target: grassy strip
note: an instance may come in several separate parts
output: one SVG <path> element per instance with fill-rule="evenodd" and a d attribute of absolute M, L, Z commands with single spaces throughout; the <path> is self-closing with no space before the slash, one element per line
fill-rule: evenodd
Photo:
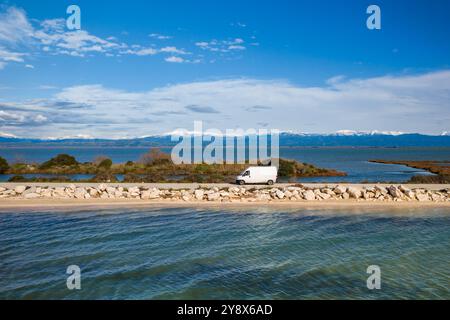
<path fill-rule="evenodd" d="M 413 168 L 427 171 L 434 174 L 433 176 L 429 176 L 417 175 L 411 178 L 407 183 L 438 183 L 443 184 L 450 183 L 450 161 L 437 161 L 429 160 L 423 161 L 391 160 L 370 160 L 370 162 L 383 164 L 387 164 L 404 165 Z"/>
<path fill-rule="evenodd" d="M 176 182 L 221 183 L 233 182 L 236 176 L 245 170 L 250 164 L 173 164 L 168 155 L 153 149 L 149 153 L 142 156 L 139 162 L 113 163 L 109 158 L 99 157 L 91 162 L 80 163 L 72 156 L 65 154 L 59 155 L 41 164 L 37 163 L 18 163 L 7 166 L 2 173 L 15 175 L 9 182 L 69 182 L 72 180 L 67 176 L 81 174 L 95 175 L 93 178 L 82 182 L 117 182 L 116 174 L 124 175 L 124 183 L 135 183 L 144 182 L 153 183 Z M 313 165 L 292 160 L 280 159 L 279 176 L 291 178 L 331 176 L 345 176 L 345 173 L 330 169 L 318 168 Z M 54 176 L 50 178 L 37 177 L 30 179 L 22 177 L 26 174 L 48 174 Z"/>

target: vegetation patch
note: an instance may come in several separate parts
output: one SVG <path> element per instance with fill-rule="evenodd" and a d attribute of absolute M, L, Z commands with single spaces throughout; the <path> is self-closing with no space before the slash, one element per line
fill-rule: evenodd
<path fill-rule="evenodd" d="M 156 148 L 141 156 L 137 162 L 129 161 L 125 163 L 114 163 L 109 157 L 99 156 L 90 162 L 80 163 L 72 155 L 61 154 L 41 164 L 18 163 L 11 166 L 5 165 L 2 173 L 19 175 L 10 179 L 24 182 L 31 180 L 22 176 L 28 174 L 51 174 L 60 179 L 64 178 L 70 181 L 66 176 L 80 174 L 94 175 L 91 179 L 79 182 L 118 182 L 117 175 L 124 175 L 123 183 L 157 183 L 172 182 L 189 183 L 193 182 L 202 183 L 225 183 L 234 182 L 236 176 L 245 170 L 250 164 L 174 164 L 169 155 L 162 152 Z M 294 178 L 324 176 L 345 176 L 345 173 L 334 170 L 319 168 L 312 165 L 291 160 L 280 159 L 279 176 Z M 32 178 L 36 182 L 45 182 L 54 178 Z"/>
<path fill-rule="evenodd" d="M 450 183 L 450 161 L 434 161 L 430 160 L 422 161 L 408 161 L 402 160 L 398 161 L 390 160 L 370 160 L 370 162 L 384 164 L 392 164 L 408 166 L 408 167 L 427 171 L 434 174 L 429 176 L 417 175 L 411 178 L 407 183 L 426 184 L 434 184 L 432 183 L 445 184 Z"/>

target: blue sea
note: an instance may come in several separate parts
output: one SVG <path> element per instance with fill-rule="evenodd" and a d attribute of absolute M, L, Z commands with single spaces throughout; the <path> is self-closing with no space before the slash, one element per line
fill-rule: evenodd
<path fill-rule="evenodd" d="M 190 208 L 108 209 L 104 208 L 95 210 L 47 211 L 41 210 L 0 212 L 0 299 L 450 299 L 450 212 L 449 208 L 421 209 L 294 209 L 247 208 L 243 209 L 198 209 Z M 66 286 L 66 270 L 72 264 L 81 268 L 81 290 L 68 290 Z M 377 265 L 381 271 L 381 290 L 367 289 L 367 267 Z"/>
<path fill-rule="evenodd" d="M 319 177 L 298 179 L 295 181 L 307 182 L 405 182 L 415 175 L 430 175 L 428 172 L 399 165 L 389 165 L 372 163 L 368 160 L 378 159 L 389 160 L 432 160 L 450 162 L 450 147 L 420 147 L 386 148 L 342 147 L 338 148 L 314 147 L 300 147 L 296 148 L 280 148 L 280 157 L 310 163 L 320 167 L 339 170 L 347 173 L 347 177 Z M 117 163 L 123 163 L 130 160 L 135 162 L 150 149 L 145 147 L 110 147 L 106 148 L 88 147 L 31 147 L 27 148 L 17 147 L 1 147 L 0 155 L 12 163 L 17 162 L 36 162 L 41 163 L 61 153 L 65 153 L 75 156 L 79 162 L 88 162 L 101 155 L 107 156 Z M 91 175 L 74 175 L 72 179 L 90 179 Z M 12 175 L 0 175 L 0 181 L 7 181 Z M 171 149 L 162 149 L 169 154 Z M 118 175 L 119 180 L 124 177 Z M 37 175 L 28 175 L 29 178 Z"/>

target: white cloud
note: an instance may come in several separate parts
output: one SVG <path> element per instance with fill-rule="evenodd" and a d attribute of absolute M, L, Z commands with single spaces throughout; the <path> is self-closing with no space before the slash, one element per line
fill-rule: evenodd
<path fill-rule="evenodd" d="M 3 42 L 15 44 L 21 43 L 25 41 L 33 35 L 33 29 L 26 16 L 26 14 L 23 10 L 11 7 L 7 8 L 5 12 L 0 12 L 0 41 Z"/>
<path fill-rule="evenodd" d="M 200 49 L 214 53 L 220 53 L 224 54 L 229 53 L 235 51 L 239 51 L 246 50 L 244 43 L 246 42 L 241 38 L 236 38 L 231 40 L 222 40 L 220 41 L 215 39 L 207 42 L 205 41 L 196 42 L 195 45 Z"/>
<path fill-rule="evenodd" d="M 164 47 L 160 49 L 160 52 L 170 53 L 174 54 L 178 54 L 182 55 L 189 54 L 189 53 L 181 49 L 179 49 L 173 46 L 167 46 L 169 47 Z"/>
<path fill-rule="evenodd" d="M 231 23 L 230 25 L 234 27 L 246 28 L 248 26 L 244 23 L 240 22 L 235 22 L 237 23 Z"/>
<path fill-rule="evenodd" d="M 0 137 L 7 138 L 17 138 L 17 136 L 16 136 L 13 134 L 12 134 L 5 132 L 0 132 Z"/>
<path fill-rule="evenodd" d="M 210 43 L 206 42 L 202 41 L 204 42 L 198 42 L 194 44 L 197 46 L 202 48 L 206 48 L 210 45 L 208 44 Z"/>
<path fill-rule="evenodd" d="M 0 69 L 3 69 L 8 63 L 13 62 L 19 63 L 24 62 L 24 61 L 23 57 L 27 54 L 16 52 L 8 51 L 7 49 L 3 48 L 0 45 Z"/>
<path fill-rule="evenodd" d="M 257 128 L 263 123 L 269 128 L 307 132 L 332 133 L 345 128 L 357 132 L 378 130 L 382 132 L 416 132 L 438 134 L 448 130 L 450 103 L 450 69 L 426 74 L 388 76 L 364 79 L 352 79 L 335 81 L 323 87 L 303 87 L 279 80 L 233 79 L 187 83 L 157 88 L 141 92 L 132 92 L 107 88 L 100 85 L 75 86 L 64 89 L 54 95 L 52 99 L 10 103 L 4 106 L 0 117 L 8 127 L 8 131 L 19 136 L 33 135 L 38 136 L 88 134 L 98 137 L 135 137 L 172 131 L 179 128 L 192 129 L 193 120 L 202 120 L 211 128 Z M 15 106 L 21 110 L 14 111 Z M 29 126 L 35 126 L 30 131 Z"/>
<path fill-rule="evenodd" d="M 139 46 L 133 46 L 135 49 L 125 51 L 123 53 L 141 56 L 152 55 L 154 55 L 162 53 L 167 53 L 171 54 L 184 55 L 189 54 L 189 53 L 185 51 L 174 46 L 167 46 L 159 49 L 151 48 L 142 48 Z"/>
<path fill-rule="evenodd" d="M 87 56 L 100 55 L 109 57 L 129 55 L 142 56 L 154 56 L 160 54 L 165 61 L 172 62 L 180 62 L 199 63 L 204 59 L 199 51 L 206 50 L 221 57 L 227 53 L 231 55 L 235 52 L 245 50 L 243 38 L 230 38 L 226 40 L 212 40 L 208 42 L 197 42 L 193 50 L 181 49 L 173 45 L 160 47 L 153 45 L 145 47 L 139 44 L 122 43 L 118 38 L 110 35 L 105 38 L 91 33 L 86 30 L 80 30 L 70 31 L 66 29 L 65 19 L 61 18 L 41 20 L 29 20 L 24 10 L 13 7 L 10 7 L 0 13 L 0 69 L 4 68 L 9 62 L 25 63 L 24 56 L 36 56 L 44 53 L 48 55 L 64 55 L 82 58 Z M 153 33 L 148 36 L 157 40 L 168 40 L 174 37 Z M 192 59 L 181 59 L 179 55 L 193 55 Z"/>
<path fill-rule="evenodd" d="M 120 48 L 126 47 L 126 45 L 118 43 L 113 40 L 106 40 L 91 34 L 85 30 L 66 31 L 64 27 L 65 23 L 64 19 L 54 19 L 52 20 L 46 20 L 41 24 L 42 29 L 34 31 L 34 38 L 43 46 L 43 50 L 47 52 L 53 51 L 56 54 L 67 54 L 67 55 L 83 57 L 87 53 L 101 53 L 112 52 Z"/>
<path fill-rule="evenodd" d="M 144 49 L 134 50 L 129 50 L 125 51 L 125 53 L 140 56 L 149 56 L 158 54 L 158 50 L 157 50 L 153 48 L 142 48 Z"/>
<path fill-rule="evenodd" d="M 160 40 L 165 40 L 172 39 L 173 37 L 160 34 L 156 33 L 151 33 L 153 34 L 149 34 L 149 37 L 154 38 Z"/>
<path fill-rule="evenodd" d="M 239 45 L 231 45 L 227 48 L 230 50 L 246 50 L 246 47 Z"/>
<path fill-rule="evenodd" d="M 183 63 L 185 60 L 183 58 L 174 56 L 170 56 L 165 59 L 166 62 L 177 63 Z"/>
<path fill-rule="evenodd" d="M 40 85 L 38 88 L 42 90 L 53 90 L 58 88 L 58 87 L 50 85 Z"/>

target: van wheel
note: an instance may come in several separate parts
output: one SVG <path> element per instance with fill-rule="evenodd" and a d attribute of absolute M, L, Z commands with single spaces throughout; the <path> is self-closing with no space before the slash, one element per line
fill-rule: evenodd
<path fill-rule="evenodd" d="M 273 180 L 270 180 L 266 183 L 269 185 L 273 185 L 274 184 Z"/>
<path fill-rule="evenodd" d="M 239 180 L 238 183 L 240 185 L 245 185 L 245 181 L 241 180 Z"/>

